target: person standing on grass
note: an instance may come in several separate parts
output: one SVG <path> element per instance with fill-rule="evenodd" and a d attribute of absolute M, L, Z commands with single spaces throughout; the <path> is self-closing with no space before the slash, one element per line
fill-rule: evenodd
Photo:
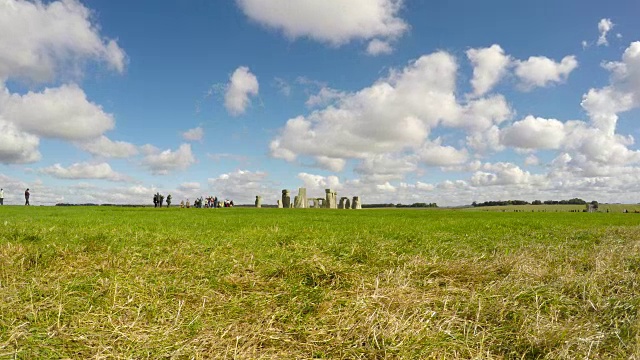
<path fill-rule="evenodd" d="M 3 205 L 4 193 L 2 188 L 0 188 L 0 205 Z"/>
<path fill-rule="evenodd" d="M 30 193 L 29 188 L 27 188 L 24 195 L 25 195 L 25 206 L 29 206 L 31 204 L 29 203 Z"/>

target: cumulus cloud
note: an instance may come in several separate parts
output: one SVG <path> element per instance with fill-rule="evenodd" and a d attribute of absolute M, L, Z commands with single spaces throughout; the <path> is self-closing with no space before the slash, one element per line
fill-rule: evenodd
<path fill-rule="evenodd" d="M 97 157 L 110 158 L 129 158 L 138 154 L 138 150 L 136 146 L 130 143 L 122 141 L 114 141 L 103 135 L 98 138 L 83 142 L 77 142 L 76 145 L 80 148 Z"/>
<path fill-rule="evenodd" d="M 537 156 L 532 154 L 532 155 L 527 156 L 524 161 L 524 164 L 528 166 L 535 166 L 540 165 L 540 160 Z"/>
<path fill-rule="evenodd" d="M 210 188 L 219 199 L 226 199 L 233 200 L 235 204 L 251 204 L 255 201 L 255 196 L 263 196 L 264 202 L 271 202 L 275 203 L 278 191 L 274 188 L 272 183 L 268 178 L 268 174 L 263 172 L 258 171 L 254 172 L 246 170 L 238 170 L 234 172 L 223 174 L 216 178 L 209 178 L 208 183 Z"/>
<path fill-rule="evenodd" d="M 597 41 L 597 45 L 600 46 L 602 45 L 607 46 L 609 45 L 607 38 L 607 36 L 609 32 L 614 26 L 613 22 L 608 18 L 604 18 L 600 20 L 598 24 L 598 28 L 600 35 Z"/>
<path fill-rule="evenodd" d="M 146 155 L 142 160 L 142 164 L 150 170 L 152 174 L 165 175 L 176 170 L 185 170 L 196 162 L 195 158 L 192 152 L 190 144 L 183 144 L 175 151 L 168 149 L 163 151 L 150 145 L 146 145 L 143 147 L 143 151 Z"/>
<path fill-rule="evenodd" d="M 327 176 L 316 175 L 303 172 L 297 175 L 298 179 L 302 181 L 304 187 L 307 189 L 308 195 L 312 196 L 315 194 L 320 197 L 324 196 L 326 189 L 338 190 L 342 188 L 342 184 L 340 182 L 338 177 L 333 175 Z M 296 188 L 291 194 L 293 195 L 297 194 Z"/>
<path fill-rule="evenodd" d="M 455 60 L 447 53 L 441 52 L 422 57 L 400 71 L 392 71 L 389 76 L 378 81 L 374 85 L 341 97 L 336 106 L 331 106 L 313 112 L 307 116 L 299 116 L 289 120 L 279 136 L 271 142 L 271 155 L 291 161 L 301 154 L 339 158 L 363 158 L 370 154 L 398 151 L 408 147 L 419 147 L 425 139 L 431 127 L 436 125 L 441 119 L 459 116 L 460 110 L 456 103 L 454 94 L 456 66 Z"/>
<path fill-rule="evenodd" d="M 556 83 L 564 82 L 572 71 L 577 68 L 578 63 L 574 55 L 569 56 L 565 56 L 559 63 L 549 58 L 541 56 L 533 56 L 525 61 L 516 60 L 515 65 L 515 75 L 519 78 L 521 87 L 526 90 L 530 90 L 536 87 L 546 87 Z"/>
<path fill-rule="evenodd" d="M 523 170 L 516 165 L 511 163 L 500 162 L 493 164 L 488 163 L 483 165 L 483 171 L 478 171 L 474 173 L 471 179 L 471 184 L 475 186 L 517 185 L 526 186 L 546 183 L 546 177 L 542 175 L 535 175 Z"/>
<path fill-rule="evenodd" d="M 203 139 L 204 135 L 204 130 L 200 127 L 195 127 L 197 128 L 190 129 L 182 133 L 182 138 L 186 141 L 200 141 Z"/>
<path fill-rule="evenodd" d="M 57 72 L 77 72 L 78 68 L 65 68 L 70 65 L 77 64 L 89 59 L 98 59 L 117 71 L 123 72 L 126 62 L 126 56 L 115 40 L 105 39 L 99 32 L 99 27 L 92 23 L 91 11 L 76 0 L 64 0 L 45 3 L 39 1 L 11 0 L 2 0 L 0 4 L 0 62 L 0 82 L 9 78 L 22 79 L 38 82 L 51 81 Z"/>
<path fill-rule="evenodd" d="M 51 166 L 40 169 L 39 172 L 61 179 L 99 179 L 111 181 L 122 182 L 130 181 L 129 177 L 113 170 L 108 163 L 99 163 L 95 164 L 87 163 L 75 163 L 66 168 L 59 164 L 55 164 Z"/>
<path fill-rule="evenodd" d="M 347 95 L 346 93 L 324 86 L 318 91 L 318 93 L 310 95 L 305 103 L 308 107 L 312 108 L 321 106 L 325 106 Z"/>
<path fill-rule="evenodd" d="M 521 120 L 516 122 L 510 126 L 502 130 L 500 136 L 502 145 L 524 149 L 557 149 L 561 147 L 565 138 L 565 131 L 563 123 L 555 119 L 551 119 L 537 118 L 530 115 Z"/>
<path fill-rule="evenodd" d="M 466 137 L 466 143 L 469 148 L 475 151 L 476 155 L 485 155 L 489 153 L 496 152 L 504 150 L 504 146 L 501 144 L 500 137 L 500 128 L 495 125 L 483 131 L 474 132 Z"/>
<path fill-rule="evenodd" d="M 302 0 L 298 1 L 280 0 L 265 1 L 261 0 L 235 0 L 246 16 L 262 25 L 280 30 L 290 39 L 305 37 L 335 46 L 339 46 L 354 40 L 378 40 L 369 44 L 369 53 L 383 53 L 387 50 L 383 43 L 398 38 L 410 28 L 407 23 L 397 16 L 402 6 L 402 0 L 351 0 L 347 2 L 340 0 Z"/>
<path fill-rule="evenodd" d="M 510 56 L 506 55 L 503 49 L 499 45 L 495 44 L 490 47 L 486 48 L 469 49 L 466 53 L 469 60 L 474 67 L 471 83 L 474 90 L 473 95 L 478 96 L 482 96 L 493 88 L 505 75 L 511 62 Z"/>
<path fill-rule="evenodd" d="M 393 48 L 391 44 L 387 41 L 383 41 L 378 39 L 375 39 L 370 41 L 367 47 L 366 53 L 370 55 L 374 56 L 386 54 L 389 54 L 393 52 Z"/>
<path fill-rule="evenodd" d="M 21 131 L 13 124 L 3 120 L 0 115 L 0 163 L 7 164 L 21 164 L 37 162 L 41 159 L 41 155 L 38 150 L 39 144 L 39 137 Z"/>
<path fill-rule="evenodd" d="M 604 67 L 611 72 L 611 76 L 609 85 L 599 89 L 591 89 L 583 97 L 581 105 L 587 112 L 594 126 L 602 130 L 608 134 L 614 134 L 618 118 L 618 113 L 630 110 L 640 106 L 640 42 L 632 42 L 624 52 L 621 62 L 605 62 Z"/>
<path fill-rule="evenodd" d="M 85 92 L 75 84 L 53 88 L 47 88 L 41 92 L 29 92 L 25 95 L 9 94 L 7 89 L 0 89 L 0 115 L 24 131 L 43 137 L 54 138 L 65 140 L 84 140 L 96 138 L 114 127 L 115 123 L 112 115 L 104 112 L 101 106 L 88 101 Z"/>
<path fill-rule="evenodd" d="M 316 159 L 316 166 L 322 168 L 335 172 L 339 172 L 343 170 L 346 164 L 346 160 L 339 158 L 332 158 L 325 156 L 318 156 L 314 159 Z"/>
<path fill-rule="evenodd" d="M 436 139 L 435 141 L 424 145 L 422 149 L 420 149 L 418 153 L 420 157 L 421 162 L 429 166 L 446 166 L 459 165 L 465 163 L 468 158 L 468 153 L 466 149 L 457 149 L 451 146 L 442 146 L 440 139 Z"/>
<path fill-rule="evenodd" d="M 230 78 L 230 81 L 226 88 L 224 100 L 225 107 L 231 115 L 236 116 L 243 114 L 251 103 L 249 96 L 257 96 L 259 89 L 259 84 L 256 76 L 250 72 L 248 67 L 241 66 L 234 71 Z"/>
<path fill-rule="evenodd" d="M 417 171 L 418 167 L 417 162 L 417 156 L 396 156 L 389 154 L 379 154 L 365 158 L 356 166 L 355 171 L 358 174 L 362 176 L 363 181 L 379 183 L 403 179 L 406 174 Z"/>
<path fill-rule="evenodd" d="M 324 157 L 331 159 L 371 159 L 378 155 L 399 153 L 416 154 L 420 151 L 425 164 L 442 165 L 458 164 L 465 161 L 468 155 L 465 149 L 436 146 L 429 142 L 428 136 L 432 129 L 440 126 L 463 129 L 479 142 L 486 144 L 482 136 L 512 116 L 512 111 L 504 96 L 500 95 L 473 99 L 465 102 L 456 99 L 456 76 L 458 68 L 455 59 L 445 51 L 422 56 L 402 69 L 392 69 L 386 77 L 379 79 L 372 85 L 355 92 L 347 93 L 323 87 L 317 97 L 310 98 L 307 103 L 320 104 L 322 99 L 332 99 L 325 107 L 288 120 L 285 126 L 270 144 L 271 156 L 294 162 L 299 156 Z M 338 166 L 328 167 L 325 162 L 317 162 L 316 166 L 336 170 Z"/>

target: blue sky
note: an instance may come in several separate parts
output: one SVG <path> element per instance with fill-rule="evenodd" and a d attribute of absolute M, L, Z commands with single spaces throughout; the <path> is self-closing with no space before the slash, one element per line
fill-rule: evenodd
<path fill-rule="evenodd" d="M 209 194 L 249 204 L 257 194 L 273 204 L 282 190 L 306 186 L 311 195 L 323 196 L 325 187 L 337 190 L 339 196 L 361 195 L 364 203 L 393 202 L 436 202 L 442 205 L 459 205 L 479 201 L 505 199 L 545 200 L 578 197 L 605 202 L 639 202 L 640 152 L 635 140 L 640 136 L 640 26 L 633 16 L 640 13 L 639 2 L 553 1 L 528 2 L 498 1 L 303 0 L 169 1 L 67 0 L 51 1 L 0 0 L 0 186 L 5 189 L 5 203 L 19 204 L 25 187 L 32 188 L 32 203 L 47 205 L 63 202 L 146 203 L 157 190 L 178 200 Z"/>

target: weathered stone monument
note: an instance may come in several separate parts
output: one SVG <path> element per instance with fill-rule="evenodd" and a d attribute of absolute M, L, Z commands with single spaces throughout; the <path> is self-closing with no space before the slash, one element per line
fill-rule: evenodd
<path fill-rule="evenodd" d="M 312 208 L 324 208 L 325 206 L 324 201 L 325 203 L 325 199 L 323 198 L 310 198 L 309 201 L 309 207 Z"/>
<path fill-rule="evenodd" d="M 325 189 L 326 196 L 325 199 L 325 207 L 331 209 L 337 209 L 337 192 L 333 191 L 330 189 Z"/>
<path fill-rule="evenodd" d="M 282 191 L 282 204 L 283 208 L 290 208 L 291 206 L 291 202 L 290 191 L 285 189 L 283 190 Z"/>
<path fill-rule="evenodd" d="M 318 208 L 341 209 L 362 209 L 361 201 L 359 196 L 353 196 L 352 200 L 348 197 L 341 197 L 339 201 L 337 199 L 337 192 L 330 189 L 325 189 L 325 198 L 307 198 L 307 189 L 301 187 L 292 202 L 290 191 L 286 189 L 282 189 L 282 200 L 278 200 L 278 208 Z M 262 201 L 261 196 L 256 196 L 256 207 L 261 207 L 257 205 Z"/>
<path fill-rule="evenodd" d="M 358 196 L 354 196 L 352 200 L 352 205 L 351 203 L 352 209 L 362 209 L 361 203 L 360 201 L 360 197 Z"/>
<path fill-rule="evenodd" d="M 349 199 L 346 197 L 341 197 L 338 205 L 338 209 L 345 209 L 346 207 L 346 201 Z"/>
<path fill-rule="evenodd" d="M 262 197 L 260 196 L 256 196 L 255 205 L 256 208 L 261 208 L 262 201 Z"/>
<path fill-rule="evenodd" d="M 298 194 L 295 198 L 294 205 L 295 208 L 307 208 L 308 206 L 308 202 L 307 198 L 306 189 L 301 187 L 299 190 Z"/>

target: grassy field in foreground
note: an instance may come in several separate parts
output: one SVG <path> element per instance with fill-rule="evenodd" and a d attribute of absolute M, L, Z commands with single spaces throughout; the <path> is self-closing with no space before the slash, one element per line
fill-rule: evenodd
<path fill-rule="evenodd" d="M 640 359 L 640 215 L 611 213 L 515 213 L 456 211 L 364 210 L 201 209 L 0 207 L 0 358 L 42 359 L 53 358 L 241 358 L 245 359 L 364 358 L 499 358 L 538 359 L 613 358 Z"/>

